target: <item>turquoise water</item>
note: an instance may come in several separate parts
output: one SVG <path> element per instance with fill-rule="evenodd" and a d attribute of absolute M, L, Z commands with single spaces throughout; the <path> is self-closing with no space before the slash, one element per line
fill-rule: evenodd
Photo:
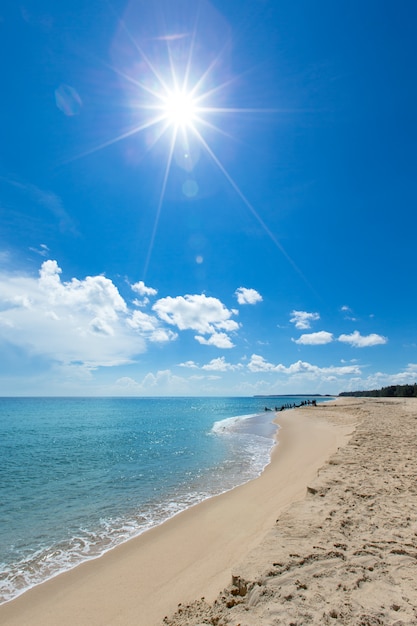
<path fill-rule="evenodd" d="M 259 475 L 269 461 L 276 427 L 271 423 L 276 413 L 264 410 L 265 403 L 272 407 L 301 400 L 287 397 L 281 399 L 243 398 L 0 398 L 0 602 L 8 601 L 29 588 L 87 559 L 96 557 L 118 544 L 162 522 L 178 512 L 211 496 L 226 491 Z"/>

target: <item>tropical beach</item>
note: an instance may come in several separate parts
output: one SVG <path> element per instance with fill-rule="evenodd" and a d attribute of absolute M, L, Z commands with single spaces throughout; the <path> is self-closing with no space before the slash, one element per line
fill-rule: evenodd
<path fill-rule="evenodd" d="M 417 88 L 410 77 L 415 74 L 417 2 L 352 2 L 236 0 L 143 0 L 81 1 L 25 0 L 0 7 L 2 67 L 0 194 L 0 626 L 251 626 L 335 624 L 417 626 L 416 555 L 417 346 L 414 291 L 409 285 L 415 261 L 416 203 L 415 164 Z"/>
<path fill-rule="evenodd" d="M 307 406 L 278 414 L 279 441 L 273 452 L 272 461 L 259 478 L 195 506 L 105 554 L 30 590 L 15 600 L 0 607 L 0 623 L 21 625 L 54 624 L 131 624 L 150 626 L 166 623 L 173 626 L 203 624 L 238 624 L 303 623 L 308 619 L 314 623 L 372 623 L 414 623 L 417 601 L 413 585 L 416 563 L 415 503 L 410 495 L 415 488 L 411 478 L 415 469 L 416 408 L 413 400 L 378 400 L 345 398 L 315 407 Z M 368 622 L 360 621 L 362 615 L 368 615 Z"/>

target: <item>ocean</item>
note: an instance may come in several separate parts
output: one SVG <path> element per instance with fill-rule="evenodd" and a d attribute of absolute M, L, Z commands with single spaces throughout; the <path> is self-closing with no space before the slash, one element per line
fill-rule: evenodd
<path fill-rule="evenodd" d="M 277 427 L 272 422 L 276 412 L 263 410 L 300 402 L 308 397 L 254 398 L 0 398 L 0 603 L 9 601 L 31 587 L 88 559 L 95 558 L 117 545 L 168 519 L 177 513 L 205 499 L 231 489 L 258 476 L 269 462 Z"/>

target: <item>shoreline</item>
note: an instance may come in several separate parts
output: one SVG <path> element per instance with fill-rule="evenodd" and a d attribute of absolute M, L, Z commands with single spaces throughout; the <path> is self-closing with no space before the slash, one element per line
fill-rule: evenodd
<path fill-rule="evenodd" d="M 50 570 L 48 574 L 42 578 L 38 578 L 20 590 L 11 597 L 6 598 L 6 584 L 3 591 L 0 581 L 0 607 L 15 600 L 29 591 L 88 562 L 101 558 L 113 550 L 151 530 L 160 527 L 174 517 L 203 502 L 219 495 L 223 495 L 236 488 L 259 477 L 271 460 L 272 451 L 276 445 L 278 436 L 279 426 L 272 418 L 272 414 L 268 413 L 271 418 L 268 423 L 269 433 L 260 433 L 260 438 L 268 442 L 268 448 L 262 459 L 262 468 L 257 464 L 256 470 L 252 468 L 252 475 L 243 477 L 241 473 L 236 480 L 240 480 L 240 483 L 230 484 L 230 477 L 227 485 L 223 484 L 221 490 L 215 487 L 207 487 L 202 493 L 198 493 L 198 489 L 194 489 L 196 496 L 185 498 L 181 493 L 178 498 L 170 494 L 169 504 L 175 503 L 177 511 L 173 512 L 168 510 L 168 507 L 162 508 L 162 513 L 159 518 L 156 517 L 146 525 L 145 524 L 126 535 L 121 539 L 117 534 L 116 540 L 105 537 L 102 543 L 93 543 L 89 556 L 85 551 L 85 555 L 73 561 L 67 560 L 68 565 L 62 565 Z M 226 422 L 239 422 L 243 424 L 247 421 L 260 417 L 264 418 L 264 411 L 258 413 L 226 418 L 214 423 L 212 431 L 217 424 L 222 425 Z M 252 450 L 252 460 L 259 455 L 259 450 Z M 45 555 L 42 560 L 48 564 L 49 555 Z M 228 426 L 221 426 L 221 431 L 228 431 Z"/>
<path fill-rule="evenodd" d="M 230 583 L 231 570 L 244 555 L 256 546 L 274 523 L 277 515 L 287 506 L 305 495 L 306 486 L 327 459 L 352 433 L 352 419 L 346 423 L 333 423 L 326 418 L 324 407 L 338 407 L 339 401 L 277 414 L 275 421 L 282 427 L 277 429 L 278 443 L 273 449 L 270 463 L 259 477 L 220 495 L 208 499 L 176 515 L 160 525 L 112 549 L 100 557 L 83 563 L 70 571 L 62 573 L 27 591 L 15 599 L 0 606 L 0 620 L 2 624 L 35 626 L 59 623 L 63 626 L 75 623 L 82 625 L 124 625 L 151 626 L 160 624 L 165 616 L 174 612 L 179 602 L 190 602 L 201 596 L 212 602 L 220 589 Z"/>

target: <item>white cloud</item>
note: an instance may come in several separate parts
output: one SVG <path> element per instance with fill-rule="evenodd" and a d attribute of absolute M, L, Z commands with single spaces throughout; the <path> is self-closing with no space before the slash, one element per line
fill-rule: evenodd
<path fill-rule="evenodd" d="M 311 313 L 302 311 L 293 310 L 291 313 L 292 317 L 290 318 L 290 322 L 294 323 L 296 328 L 302 330 L 307 329 L 311 327 L 311 322 L 316 321 L 320 319 L 320 315 L 315 312 Z"/>
<path fill-rule="evenodd" d="M 116 320 L 120 312 L 127 313 L 127 306 L 112 281 L 102 276 L 86 277 L 83 281 L 73 278 L 70 282 L 62 283 L 60 277 L 62 271 L 56 261 L 48 260 L 43 263 L 40 270 L 39 287 L 46 295 L 51 306 L 75 308 L 90 313 L 95 313 L 98 317 L 110 320 Z"/>
<path fill-rule="evenodd" d="M 241 369 L 242 365 L 234 365 L 226 362 L 225 357 L 220 357 L 211 360 L 210 362 L 202 366 L 202 369 L 209 371 L 211 370 L 216 371 L 231 371 Z"/>
<path fill-rule="evenodd" d="M 382 372 L 378 372 L 371 374 L 365 378 L 356 377 L 351 379 L 348 384 L 344 387 L 343 391 L 354 391 L 379 389 L 382 387 L 393 385 L 413 384 L 416 382 L 417 370 L 417 364 L 410 363 L 404 370 L 394 374 L 390 374 Z"/>
<path fill-rule="evenodd" d="M 351 321 L 357 321 L 357 320 L 353 315 L 352 309 L 348 306 L 347 305 L 343 305 L 340 309 L 342 312 L 346 313 L 344 319 Z"/>
<path fill-rule="evenodd" d="M 152 287 L 147 287 L 143 281 L 140 281 L 136 283 L 131 285 L 132 290 L 139 294 L 141 296 L 154 296 L 158 293 L 157 289 L 151 288 Z"/>
<path fill-rule="evenodd" d="M 178 364 L 180 367 L 184 367 L 189 368 L 198 369 L 198 366 L 194 361 L 191 360 Z"/>
<path fill-rule="evenodd" d="M 251 357 L 250 361 L 247 366 L 249 370 L 253 372 L 268 371 L 275 371 L 275 366 L 267 362 L 263 357 L 259 355 L 253 354 Z"/>
<path fill-rule="evenodd" d="M 140 300 L 136 298 L 132 301 L 133 305 L 134 305 L 140 308 L 144 308 L 149 304 L 150 300 L 148 297 L 145 297 L 141 300 Z"/>
<path fill-rule="evenodd" d="M 296 344 L 307 345 L 322 345 L 327 344 L 333 341 L 333 334 L 329 332 L 325 331 L 319 331 L 319 332 L 307 334 L 302 334 L 299 339 L 293 340 Z"/>
<path fill-rule="evenodd" d="M 357 365 L 345 366 L 336 366 L 320 367 L 307 362 L 299 361 L 294 363 L 287 368 L 281 367 L 280 371 L 290 374 L 296 374 L 309 373 L 318 377 L 324 375 L 328 376 L 330 375 L 341 376 L 347 375 L 360 374 L 360 369 Z"/>
<path fill-rule="evenodd" d="M 226 333 L 236 331 L 240 325 L 230 317 L 236 312 L 227 309 L 221 301 L 215 298 L 200 294 L 161 298 L 152 307 L 160 319 L 169 324 L 177 326 L 181 330 L 195 330 L 200 334 L 194 337 L 200 344 L 229 348 L 234 346 L 229 337 Z M 212 335 L 207 339 L 200 335 Z"/>
<path fill-rule="evenodd" d="M 387 338 L 377 334 L 373 333 L 369 335 L 365 336 L 360 335 L 359 331 L 355 330 L 351 335 L 343 334 L 339 336 L 338 341 L 350 344 L 351 346 L 360 348 L 386 344 L 388 340 Z"/>
<path fill-rule="evenodd" d="M 320 367 L 300 360 L 292 364 L 287 367 L 282 364 L 275 365 L 266 361 L 262 356 L 253 354 L 248 365 L 248 369 L 252 372 L 276 372 L 289 375 L 310 374 L 318 377 L 324 375 L 328 376 L 333 375 L 339 376 L 342 375 L 347 375 L 360 374 L 361 372 L 359 367 L 355 365 L 347 366 L 338 366 Z"/>
<path fill-rule="evenodd" d="M 242 287 L 240 287 L 236 290 L 235 294 L 237 298 L 239 304 L 243 305 L 246 304 L 254 304 L 263 300 L 262 296 L 255 290 Z"/>
<path fill-rule="evenodd" d="M 151 333 L 156 330 L 159 326 L 159 322 L 157 318 L 148 314 L 144 313 L 140 311 L 134 311 L 131 317 L 128 321 L 128 323 L 131 327 L 139 330 L 145 333 Z"/>
<path fill-rule="evenodd" d="M 159 371 L 155 374 L 149 373 L 145 376 L 140 384 L 140 390 L 144 392 L 151 391 L 153 395 L 158 390 L 175 395 L 181 391 L 188 390 L 188 381 L 181 377 L 175 375 L 168 369 Z"/>
<path fill-rule="evenodd" d="M 158 393 L 165 395 L 176 395 L 189 391 L 188 386 L 188 380 L 175 375 L 169 369 L 156 371 L 156 374 L 150 372 L 144 376 L 141 381 L 137 381 L 130 377 L 122 377 L 116 381 L 116 389 L 126 391 L 131 394 L 149 394 L 154 395 Z"/>
<path fill-rule="evenodd" d="M 149 337 L 149 341 L 156 343 L 164 343 L 178 339 L 178 334 L 170 330 L 171 329 L 157 328 Z"/>
<path fill-rule="evenodd" d="M 141 335 L 145 337 L 151 342 L 158 343 L 162 343 L 175 340 L 179 335 L 168 329 L 162 328 L 158 319 L 154 316 L 135 310 L 130 319 L 127 320 L 127 324 L 133 328 L 139 331 Z"/>
<path fill-rule="evenodd" d="M 47 257 L 49 253 L 49 249 L 47 245 L 45 244 L 40 244 L 40 246 L 39 248 L 29 247 L 29 250 L 36 253 L 37 254 L 44 257 Z"/>
<path fill-rule="evenodd" d="M 61 281 L 61 270 L 56 261 L 48 260 L 42 264 L 38 277 L 15 274 L 0 274 L 0 338 L 18 347 L 29 355 L 38 355 L 60 364 L 82 363 L 88 367 L 109 366 L 131 362 L 136 355 L 144 351 L 146 346 L 143 336 L 128 325 L 129 312 L 126 304 L 112 281 L 102 276 L 89 276 L 82 280 L 74 278 L 67 282 Z"/>
<path fill-rule="evenodd" d="M 114 332 L 113 328 L 104 320 L 99 318 L 95 318 L 90 322 L 89 327 L 92 332 L 109 336 L 113 336 Z M 59 319 L 54 312 L 51 312 L 50 319 Z"/>
<path fill-rule="evenodd" d="M 62 271 L 55 260 L 47 260 L 42 263 L 38 277 L 19 273 L 0 273 L 0 341 L 16 347 L 30 357 L 41 357 L 61 367 L 73 365 L 92 369 L 102 366 L 115 366 L 134 362 L 139 354 L 144 352 L 148 343 L 166 343 L 177 339 L 178 333 L 167 325 L 175 325 L 180 330 L 197 330 L 196 340 L 201 344 L 226 349 L 234 347 L 230 335 L 239 328 L 239 324 L 231 317 L 238 312 L 227 309 L 219 299 L 199 295 L 160 299 L 155 304 L 151 315 L 144 310 L 130 309 L 113 282 L 104 276 L 88 276 L 83 279 L 72 278 L 67 281 L 62 280 Z M 138 282 L 136 292 L 143 294 L 155 294 L 157 291 Z"/>
<path fill-rule="evenodd" d="M 200 335 L 196 335 L 195 338 L 201 345 L 213 346 L 222 349 L 227 349 L 235 347 L 230 338 L 227 334 L 223 333 L 214 333 L 207 339 Z"/>

